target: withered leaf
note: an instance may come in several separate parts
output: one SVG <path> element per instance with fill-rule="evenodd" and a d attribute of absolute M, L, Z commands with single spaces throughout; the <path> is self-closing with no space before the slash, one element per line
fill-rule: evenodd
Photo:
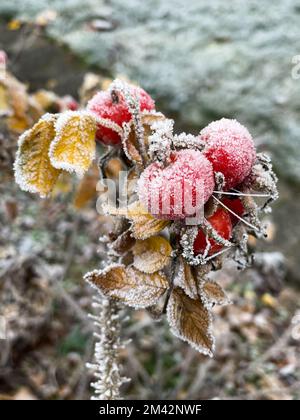
<path fill-rule="evenodd" d="M 130 206 L 128 210 L 128 217 L 132 222 L 132 228 L 133 234 L 136 239 L 144 240 L 159 233 L 170 224 L 170 221 L 157 219 L 155 218 L 145 210 L 141 204 L 137 201 Z"/>
<path fill-rule="evenodd" d="M 167 317 L 172 331 L 174 335 L 187 342 L 198 351 L 208 356 L 212 357 L 214 349 L 214 339 L 211 332 L 211 315 L 200 299 L 192 299 L 185 294 L 180 288 L 175 288 L 172 293 L 167 308 Z"/>
<path fill-rule="evenodd" d="M 166 118 L 161 112 L 151 111 L 144 110 L 142 114 L 142 123 L 146 126 L 150 127 L 156 122 L 161 120 L 165 120 Z"/>
<path fill-rule="evenodd" d="M 96 143 L 95 139 L 96 129 L 96 121 L 91 115 L 85 112 L 75 111 L 67 111 L 58 118 L 56 125 L 56 136 L 50 147 L 50 151 L 49 155 L 53 166 L 59 169 L 63 169 L 70 172 L 75 172 L 78 176 L 82 177 L 85 172 L 89 169 L 95 157 Z"/>
<path fill-rule="evenodd" d="M 127 157 L 134 163 L 138 165 L 143 165 L 143 160 L 139 150 L 138 142 L 136 136 L 136 131 L 134 127 L 133 121 L 129 122 L 130 123 L 123 124 L 123 134 L 122 138 L 123 148 Z M 151 133 L 151 125 L 155 122 L 159 120 L 165 119 L 164 115 L 160 113 L 152 111 L 144 111 L 141 116 L 141 120 L 144 132 L 144 143 L 147 147 L 148 143 L 148 138 Z"/>
<path fill-rule="evenodd" d="M 198 293 L 197 284 L 197 279 L 195 275 L 191 266 L 185 262 L 183 258 L 179 257 L 177 272 L 174 279 L 174 284 L 179 287 L 183 289 L 188 296 L 193 299 L 197 297 Z"/>
<path fill-rule="evenodd" d="M 116 299 L 129 306 L 136 308 L 145 308 L 155 304 L 165 292 L 168 286 L 168 282 L 164 275 L 159 273 L 151 274 L 151 275 L 143 273 L 133 267 L 125 268 L 125 266 L 119 265 L 114 265 L 103 271 L 95 271 L 90 273 L 85 276 L 85 280 L 94 286 L 106 296 Z"/>
<path fill-rule="evenodd" d="M 89 202 L 95 198 L 97 194 L 97 185 L 99 178 L 99 174 L 96 163 L 85 175 L 81 181 L 79 185 L 75 194 L 74 201 L 74 207 L 77 209 L 81 209 L 86 206 Z"/>
<path fill-rule="evenodd" d="M 20 137 L 18 150 L 15 163 L 15 177 L 17 182 L 21 189 L 34 193 L 38 193 L 42 196 L 48 195 L 53 189 L 61 171 L 52 166 L 48 155 L 50 145 L 55 136 L 55 131 L 54 126 L 55 120 L 55 116 L 47 114 L 37 122 L 33 127 L 33 128 L 27 131 Z"/>
<path fill-rule="evenodd" d="M 136 192 L 137 188 L 137 184 L 139 179 L 139 175 L 136 167 L 133 167 L 128 173 L 126 185 L 126 190 L 128 197 L 129 197 L 133 196 Z"/>
<path fill-rule="evenodd" d="M 124 170 L 123 164 L 121 160 L 118 158 L 112 158 L 105 164 L 104 169 L 104 173 L 107 178 L 113 179 L 117 179 L 119 176 L 120 171 Z"/>
<path fill-rule="evenodd" d="M 0 82 L 0 116 L 4 115 L 8 115 L 13 112 L 10 106 L 8 97 L 7 90 L 4 84 Z"/>
<path fill-rule="evenodd" d="M 153 124 L 159 121 L 166 120 L 166 118 L 162 113 L 154 111 L 144 111 L 142 115 L 142 120 L 144 131 L 144 135 L 145 143 L 148 147 L 149 143 L 149 137 L 152 133 L 153 132 L 152 127 Z"/>
<path fill-rule="evenodd" d="M 208 308 L 213 306 L 217 304 L 218 305 L 228 305 L 230 302 L 230 300 L 226 294 L 223 288 L 217 283 L 213 281 L 207 280 L 203 280 L 200 285 L 200 294 L 204 303 Z"/>
<path fill-rule="evenodd" d="M 134 259 L 134 266 L 141 271 L 148 273 L 153 273 L 158 271 L 164 268 L 170 261 L 170 257 L 172 252 L 172 248 L 168 240 L 167 240 L 161 236 L 156 236 L 143 240 L 138 240 L 135 245 L 133 249 Z"/>
<path fill-rule="evenodd" d="M 128 230 L 122 233 L 112 244 L 112 248 L 117 254 L 121 255 L 129 251 L 134 245 L 136 241 L 134 237 L 133 239 L 132 233 L 130 229 L 128 229 Z"/>
<path fill-rule="evenodd" d="M 170 221 L 157 219 L 147 212 L 138 200 L 130 205 L 126 208 L 117 208 L 112 206 L 108 204 L 103 204 L 103 210 L 108 214 L 112 216 L 121 216 L 125 217 L 131 221 L 132 225 L 131 229 L 134 237 L 140 240 L 144 240 L 159 233 L 160 232 L 171 223 Z"/>
<path fill-rule="evenodd" d="M 133 124 L 131 123 L 127 123 L 123 125 L 123 130 L 124 128 L 122 139 L 123 149 L 128 159 L 132 161 L 134 163 L 138 165 L 142 165 L 143 164 L 143 160 L 141 155 L 138 150 L 137 144 L 136 143 L 135 132 L 133 128 Z"/>
<path fill-rule="evenodd" d="M 33 122 L 29 116 L 29 97 L 26 86 L 20 82 L 13 76 L 9 73 L 7 73 L 4 80 L 1 84 L 2 87 L 5 91 L 7 101 L 11 112 L 10 112 L 6 121 L 8 126 L 9 130 L 19 134 L 23 133 Z"/>

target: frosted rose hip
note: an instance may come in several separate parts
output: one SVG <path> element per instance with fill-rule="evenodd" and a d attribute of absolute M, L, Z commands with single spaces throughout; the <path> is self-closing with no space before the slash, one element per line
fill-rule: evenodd
<path fill-rule="evenodd" d="M 87 109 L 100 118 L 108 119 L 121 127 L 123 123 L 130 121 L 132 117 L 122 93 L 112 94 L 110 90 L 98 92 L 88 103 Z M 121 141 L 120 135 L 115 131 L 99 124 L 96 136 L 99 141 L 108 145 L 118 145 Z M 153 100 L 147 92 L 140 88 L 135 86 L 131 86 L 131 94 L 134 96 L 138 96 L 140 101 L 140 110 L 142 111 L 146 110 L 149 111 L 154 110 L 155 104 Z"/>
<path fill-rule="evenodd" d="M 253 140 L 248 130 L 237 121 L 223 118 L 223 119 L 213 122 L 201 131 L 200 136 L 202 141 L 206 142 L 204 153 L 207 158 L 213 165 L 214 171 L 221 172 L 224 174 L 226 183 L 225 188 L 227 190 L 235 187 L 243 181 L 250 173 L 256 158 L 256 153 Z"/>
<path fill-rule="evenodd" d="M 228 212 L 224 208 L 219 208 L 212 216 L 208 218 L 208 221 L 219 235 L 226 240 L 230 240 L 232 233 L 232 225 L 231 218 Z M 194 251 L 195 255 L 201 254 L 205 251 L 207 244 L 206 240 L 206 236 L 202 230 L 200 229 L 194 243 Z M 209 250 L 208 255 L 212 255 L 221 250 L 224 247 L 220 244 L 219 244 L 214 240 L 210 238 L 209 241 L 211 247 Z"/>
<path fill-rule="evenodd" d="M 158 218 L 174 220 L 194 216 L 202 207 L 212 194 L 215 185 L 213 169 L 211 163 L 205 158 L 201 152 L 193 150 L 182 150 L 171 154 L 171 162 L 164 168 L 155 162 L 149 165 L 142 174 L 138 184 L 138 194 L 141 202 L 151 214 Z"/>
<path fill-rule="evenodd" d="M 240 219 L 233 214 L 234 213 L 241 218 L 245 212 L 245 210 L 244 206 L 242 202 L 239 198 L 223 198 L 222 202 L 230 209 L 233 213 L 230 213 L 230 216 L 233 227 L 234 226 L 238 223 Z"/>

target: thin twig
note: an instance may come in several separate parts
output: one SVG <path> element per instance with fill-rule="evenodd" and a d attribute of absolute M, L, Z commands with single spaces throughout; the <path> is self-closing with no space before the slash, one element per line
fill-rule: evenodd
<path fill-rule="evenodd" d="M 260 230 L 256 227 L 250 223 L 245 220 L 234 212 L 222 202 L 216 197 L 213 194 L 213 198 L 223 207 L 229 212 L 232 214 L 241 221 L 245 224 L 252 229 L 258 231 L 256 232 L 260 232 Z"/>

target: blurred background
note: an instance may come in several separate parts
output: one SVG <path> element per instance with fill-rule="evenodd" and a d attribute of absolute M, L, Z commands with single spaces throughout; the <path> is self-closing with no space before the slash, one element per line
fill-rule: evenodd
<path fill-rule="evenodd" d="M 124 372 L 133 380 L 123 388 L 124 398 L 165 399 L 300 399 L 300 266 L 299 249 L 300 227 L 300 67 L 300 0 L 278 0 L 271 3 L 266 0 L 199 1 L 171 0 L 126 0 L 0 0 L 0 47 L 8 55 L 7 72 L 0 84 L 0 333 L 0 367 L 0 399 L 89 399 L 91 376 L 84 366 L 93 356 L 93 326 L 86 315 L 91 309 L 91 291 L 81 278 L 86 272 L 98 267 L 105 255 L 97 239 L 108 227 L 109 221 L 98 215 L 95 209 L 96 170 L 92 170 L 81 183 L 73 178 L 62 178 L 51 199 L 43 200 L 20 191 L 14 183 L 12 167 L 18 136 L 46 111 L 57 112 L 83 105 L 96 90 L 106 87 L 110 79 L 121 76 L 140 84 L 156 99 L 158 109 L 176 120 L 176 130 L 196 133 L 212 120 L 224 117 L 235 118 L 247 126 L 254 137 L 259 151 L 266 151 L 271 155 L 279 180 L 280 198 L 266 220 L 269 236 L 267 242 L 250 243 L 256 251 L 256 259 L 252 268 L 240 273 L 230 264 L 216 274 L 235 304 L 215 311 L 214 327 L 217 344 L 214 360 L 203 357 L 172 336 L 164 323 L 155 323 L 143 312 L 128 311 L 129 319 L 123 326 L 123 336 L 132 340 L 121 355 Z"/>

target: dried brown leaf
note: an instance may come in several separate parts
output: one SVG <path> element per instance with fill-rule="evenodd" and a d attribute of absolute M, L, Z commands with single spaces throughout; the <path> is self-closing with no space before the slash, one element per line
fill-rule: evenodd
<path fill-rule="evenodd" d="M 103 205 L 103 210 L 108 214 L 112 216 L 122 216 L 127 218 L 131 221 L 132 225 L 131 229 L 134 237 L 140 240 L 144 240 L 159 233 L 171 223 L 170 221 L 157 219 L 147 212 L 138 200 L 126 208 L 118 208 L 108 205 Z"/>
<path fill-rule="evenodd" d="M 204 303 L 207 307 L 211 307 L 215 305 L 228 305 L 230 302 L 230 300 L 222 287 L 217 283 L 213 281 L 207 280 L 205 280 L 201 283 L 200 288 L 200 294 L 202 298 Z"/>
<path fill-rule="evenodd" d="M 97 194 L 97 185 L 99 177 L 98 169 L 95 163 L 92 168 L 88 171 L 80 183 L 75 194 L 74 203 L 74 207 L 77 209 L 81 209 L 86 206 L 89 202 L 95 198 Z"/>
<path fill-rule="evenodd" d="M 146 273 L 153 273 L 158 271 L 162 269 L 169 264 L 172 251 L 172 248 L 168 240 L 167 240 L 161 236 L 156 236 L 143 240 L 138 240 L 135 245 L 133 249 L 134 259 L 134 265 L 137 269 Z"/>
<path fill-rule="evenodd" d="M 124 128 L 123 136 L 122 140 L 123 148 L 128 159 L 133 162 L 133 163 L 141 166 L 143 164 L 143 160 L 141 155 L 138 150 L 138 147 L 136 141 L 134 128 L 132 123 L 126 123 L 128 124 L 124 124 L 123 128 Z"/>
<path fill-rule="evenodd" d="M 157 273 L 149 275 L 141 272 L 133 267 L 125 268 L 125 266 L 119 265 L 113 265 L 102 271 L 95 271 L 87 274 L 85 278 L 88 282 L 102 292 L 106 296 L 117 299 L 123 303 L 136 308 L 145 308 L 155 304 L 165 292 L 168 286 L 168 282 L 164 275 Z"/>
<path fill-rule="evenodd" d="M 122 141 L 124 150 L 127 157 L 134 163 L 138 165 L 142 165 L 143 161 L 142 157 L 139 151 L 139 147 L 133 122 L 132 121 L 123 125 L 123 134 Z M 143 126 L 144 134 L 144 143 L 147 147 L 148 143 L 148 137 L 152 134 L 151 125 L 157 121 L 165 119 L 164 115 L 160 113 L 152 111 L 151 112 L 145 111 L 141 117 L 141 121 Z"/>
<path fill-rule="evenodd" d="M 179 288 L 175 288 L 172 293 L 167 308 L 167 315 L 169 324 L 174 335 L 187 342 L 198 351 L 204 354 L 212 357 L 214 349 L 214 339 L 211 332 L 211 315 L 200 299 L 194 300 L 189 297 Z"/>
<path fill-rule="evenodd" d="M 9 114 L 13 111 L 12 110 L 9 103 L 8 95 L 6 87 L 3 83 L 0 82 L 0 116 Z"/>
<path fill-rule="evenodd" d="M 128 230 L 122 233 L 112 244 L 112 248 L 114 251 L 120 255 L 124 254 L 130 250 L 134 245 L 136 241 L 134 237 L 133 239 L 132 233 L 130 229 L 128 229 Z"/>
<path fill-rule="evenodd" d="M 198 293 L 196 276 L 194 275 L 192 267 L 188 264 L 186 263 L 182 257 L 179 257 L 177 272 L 175 276 L 174 283 L 177 287 L 178 286 L 183 289 L 188 296 L 193 299 L 197 297 Z"/>
<path fill-rule="evenodd" d="M 113 179 L 117 179 L 119 176 L 120 171 L 124 170 L 123 164 L 121 160 L 118 158 L 111 158 L 105 165 L 104 172 L 106 177 L 109 178 Z"/>
<path fill-rule="evenodd" d="M 141 204 L 137 201 L 130 206 L 128 210 L 128 217 L 132 222 L 132 228 L 133 234 L 136 239 L 144 240 L 159 233 L 170 224 L 170 221 L 157 219 L 155 218 L 145 210 Z"/>

